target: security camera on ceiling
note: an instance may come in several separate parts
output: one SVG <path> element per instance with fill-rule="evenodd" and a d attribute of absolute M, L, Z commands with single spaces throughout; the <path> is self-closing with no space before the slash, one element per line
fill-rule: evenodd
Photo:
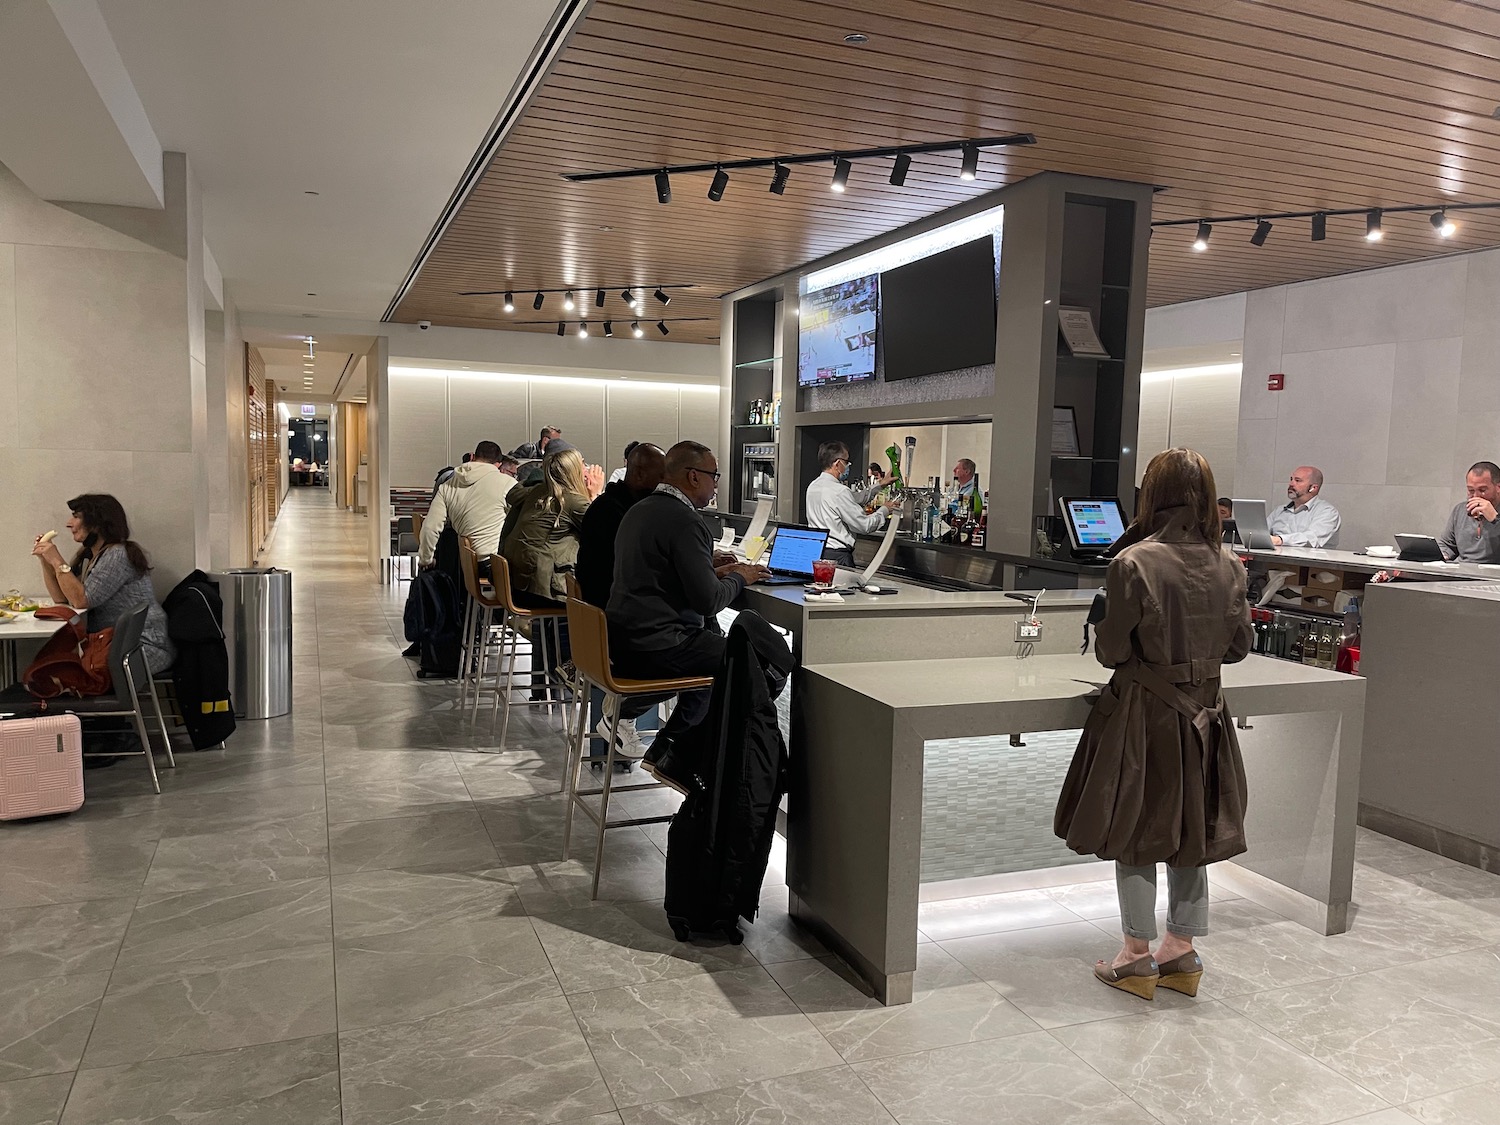
<path fill-rule="evenodd" d="M 425 331 L 431 328 L 431 321 L 421 320 L 417 322 L 417 327 L 421 330 Z"/>

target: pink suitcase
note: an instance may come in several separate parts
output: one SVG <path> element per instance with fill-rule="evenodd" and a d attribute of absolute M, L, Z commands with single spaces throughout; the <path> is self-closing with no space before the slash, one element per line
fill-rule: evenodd
<path fill-rule="evenodd" d="M 75 811 L 83 805 L 84 798 L 81 727 L 76 715 L 55 715 L 31 719 L 11 719 L 0 721 L 0 820 L 13 820 Z"/>

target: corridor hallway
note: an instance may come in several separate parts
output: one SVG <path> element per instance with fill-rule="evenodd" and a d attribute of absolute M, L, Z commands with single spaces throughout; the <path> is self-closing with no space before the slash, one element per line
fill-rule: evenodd
<path fill-rule="evenodd" d="M 779 847 L 745 945 L 680 945 L 662 913 L 665 825 L 611 832 L 599 903 L 589 903 L 589 862 L 561 862 L 563 740 L 557 719 L 517 713 L 505 748 L 456 713 L 453 684 L 419 681 L 401 653 L 404 586 L 382 586 L 366 563 L 366 519 L 336 510 L 324 490 L 292 490 L 264 561 L 293 570 L 295 687 L 292 715 L 242 725 L 224 752 L 182 753 L 155 797 L 139 759 L 87 773 L 88 803 L 74 816 L 0 825 L 0 1122 L 11 1125 L 159 1122 L 259 1125 L 801 1123 L 852 1125 L 1273 1122 L 1277 1125 L 1479 1125 L 1500 1098 L 1500 877 L 1361 831 L 1353 933 L 1324 939 L 1256 904 L 1216 894 L 1203 992 L 1196 1000 L 1161 990 L 1152 1004 L 1093 983 L 1088 966 L 1117 942 L 1112 881 L 1074 884 L 923 904 L 916 1003 L 883 1010 L 849 982 L 847 970 L 788 921 Z"/>

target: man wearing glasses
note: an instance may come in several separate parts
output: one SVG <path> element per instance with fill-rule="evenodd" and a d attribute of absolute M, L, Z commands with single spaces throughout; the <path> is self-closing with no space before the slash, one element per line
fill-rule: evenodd
<path fill-rule="evenodd" d="M 879 489 L 893 480 L 889 474 L 882 475 L 871 485 L 853 490 L 846 484 L 851 465 L 849 449 L 843 442 L 831 441 L 820 444 L 818 452 L 820 472 L 805 492 L 808 525 L 829 531 L 822 557 L 848 568 L 854 567 L 853 547 L 857 533 L 875 533 L 884 527 L 894 500 L 867 514 L 864 509 Z"/>
<path fill-rule="evenodd" d="M 667 450 L 663 483 L 631 507 L 621 521 L 616 541 L 614 578 L 606 611 L 613 669 L 623 677 L 643 679 L 715 675 L 727 643 L 714 618 L 752 584 L 770 573 L 763 567 L 732 561 L 716 567 L 711 536 L 697 511 L 712 501 L 720 475 L 714 451 L 698 442 L 683 441 Z M 671 736 L 703 720 L 709 705 L 709 690 L 682 694 L 670 719 L 658 735 L 658 745 L 670 744 Z M 670 785 L 655 769 L 656 762 L 649 751 L 642 767 Z"/>

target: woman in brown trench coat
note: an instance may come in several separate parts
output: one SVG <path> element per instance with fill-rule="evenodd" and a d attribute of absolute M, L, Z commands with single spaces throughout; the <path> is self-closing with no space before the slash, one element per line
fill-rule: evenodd
<path fill-rule="evenodd" d="M 1158 984 L 1195 996 L 1203 968 L 1192 939 L 1207 932 L 1207 865 L 1244 852 L 1245 777 L 1234 727 L 1220 694 L 1220 665 L 1244 659 L 1252 639 L 1244 566 L 1224 548 L 1214 480 L 1207 462 L 1193 450 L 1175 449 L 1158 454 L 1147 468 L 1131 535 L 1142 537 L 1112 560 L 1106 577 L 1107 613 L 1097 632 L 1096 656 L 1115 672 L 1086 723 L 1059 799 L 1054 828 L 1073 851 L 1115 861 L 1124 940 L 1120 954 L 1094 967 L 1100 981 L 1150 999 Z M 1154 955 L 1156 864 L 1168 864 L 1169 893 L 1168 932 Z"/>

